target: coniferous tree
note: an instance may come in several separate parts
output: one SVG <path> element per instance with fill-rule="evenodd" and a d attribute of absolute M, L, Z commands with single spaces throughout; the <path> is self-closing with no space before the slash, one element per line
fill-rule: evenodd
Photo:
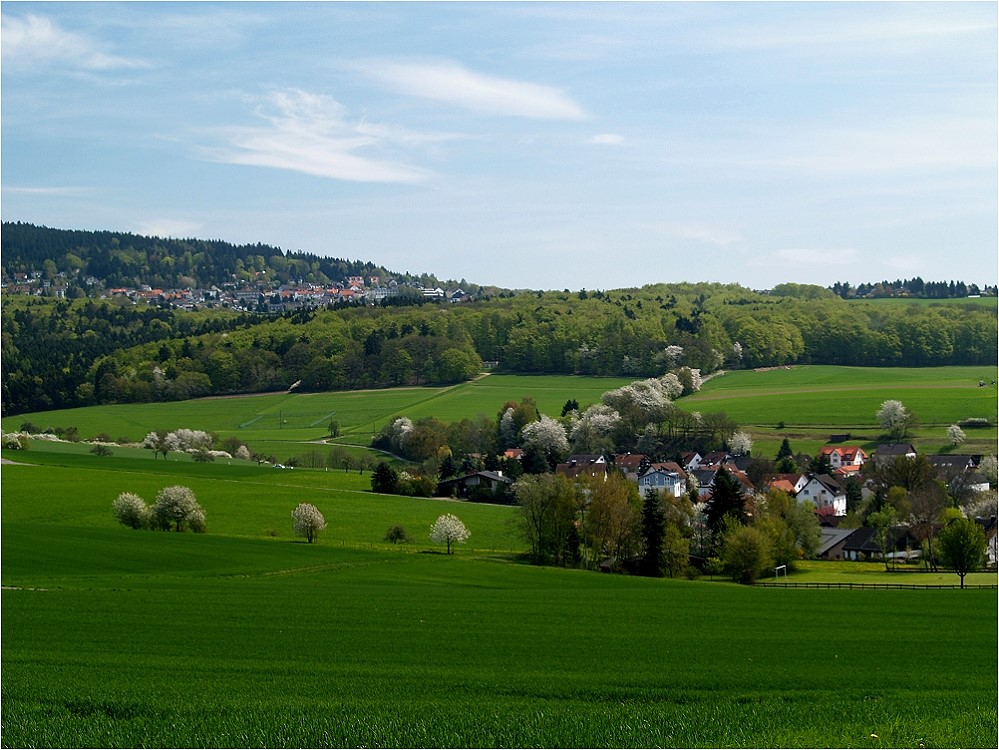
<path fill-rule="evenodd" d="M 662 576 L 662 564 L 663 550 L 666 528 L 666 519 L 661 505 L 658 491 L 650 489 L 645 492 L 642 511 L 642 529 L 645 546 L 644 554 L 641 563 L 641 570 L 643 575 L 654 577 Z"/>
<path fill-rule="evenodd" d="M 729 516 L 742 525 L 746 519 L 741 483 L 725 469 L 721 468 L 717 472 L 711 496 L 707 503 L 707 520 L 709 529 L 713 534 L 721 530 L 724 518 Z"/>

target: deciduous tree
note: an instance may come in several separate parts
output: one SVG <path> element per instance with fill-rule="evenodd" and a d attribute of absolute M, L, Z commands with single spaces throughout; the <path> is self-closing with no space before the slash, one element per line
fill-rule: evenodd
<path fill-rule="evenodd" d="M 469 538 L 470 533 L 461 520 L 451 513 L 440 515 L 431 527 L 430 537 L 433 542 L 446 544 L 448 555 L 452 554 L 452 549 L 455 544 L 463 543 Z"/>
<path fill-rule="evenodd" d="M 938 535 L 938 545 L 943 562 L 954 569 L 959 576 L 962 590 L 965 584 L 964 580 L 967 573 L 976 571 L 981 567 L 987 547 L 987 539 L 981 526 L 972 519 L 960 518 L 953 521 L 941 530 Z"/>
<path fill-rule="evenodd" d="M 568 455 L 570 449 L 566 433 L 561 424 L 546 415 L 542 415 L 539 420 L 526 425 L 521 432 L 521 446 L 526 453 L 525 460 L 529 460 L 531 464 L 530 470 L 537 472 L 545 470 L 546 465 L 549 471 L 554 469 L 556 465 Z"/>
<path fill-rule="evenodd" d="M 204 511 L 198 503 L 195 494 L 190 488 L 182 486 L 172 486 L 162 489 L 157 495 L 156 501 L 152 509 L 152 515 L 158 526 L 165 530 L 172 528 L 178 532 L 182 531 L 187 528 L 192 519 L 203 526 Z"/>
<path fill-rule="evenodd" d="M 947 439 L 949 444 L 955 447 L 966 441 L 966 435 L 959 425 L 954 424 L 949 426 L 947 429 Z"/>
<path fill-rule="evenodd" d="M 151 513 L 150 509 L 141 497 L 133 493 L 123 492 L 113 501 L 112 508 L 113 515 L 120 523 L 133 529 L 146 528 L 149 524 Z"/>
<path fill-rule="evenodd" d="M 572 541 L 576 536 L 575 528 L 578 506 L 574 492 L 568 480 L 563 477 L 551 474 L 526 475 L 517 480 L 512 488 L 520 510 L 519 519 L 521 531 L 531 548 L 531 559 L 537 564 L 548 564 L 565 565 L 577 558 L 578 550 L 571 549 Z"/>
<path fill-rule="evenodd" d="M 724 536 L 721 548 L 721 558 L 726 570 L 736 581 L 746 584 L 754 583 L 757 578 L 765 574 L 773 564 L 768 538 L 760 529 L 743 526 L 737 523 L 730 523 Z"/>
<path fill-rule="evenodd" d="M 876 413 L 878 423 L 888 437 L 893 440 L 899 440 L 905 437 L 913 425 L 914 417 L 902 403 L 901 401 L 892 399 L 882 403 Z"/>
<path fill-rule="evenodd" d="M 300 503 L 292 512 L 293 525 L 294 533 L 299 536 L 304 536 L 310 544 L 314 542 L 320 531 L 326 528 L 326 522 L 323 515 L 316 506 L 309 503 Z"/>

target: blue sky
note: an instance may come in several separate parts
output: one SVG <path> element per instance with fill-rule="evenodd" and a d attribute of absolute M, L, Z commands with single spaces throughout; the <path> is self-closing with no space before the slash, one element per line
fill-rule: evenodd
<path fill-rule="evenodd" d="M 609 289 L 679 281 L 735 282 L 760 290 L 785 281 L 823 284 L 914 277 L 996 284 L 999 223 L 997 3 L 835 3 L 36 3 L 2 2 L 1 174 L 3 219 L 63 228 L 98 229 L 255 243 L 374 262 L 390 269 L 517 288 Z"/>

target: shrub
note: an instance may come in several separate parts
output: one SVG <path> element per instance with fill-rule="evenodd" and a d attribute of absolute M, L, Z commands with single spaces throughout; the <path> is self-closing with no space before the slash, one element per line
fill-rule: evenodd
<path fill-rule="evenodd" d="M 772 557 L 768 539 L 758 528 L 738 526 L 725 535 L 721 556 L 727 572 L 738 582 L 751 585 L 771 567 Z"/>
<path fill-rule="evenodd" d="M 386 541 L 394 544 L 403 543 L 407 543 L 411 541 L 411 538 L 405 528 L 400 525 L 394 525 L 387 530 L 384 539 Z"/>
<path fill-rule="evenodd" d="M 101 443 L 93 445 L 89 452 L 97 456 L 106 457 L 113 455 L 113 451 L 111 449 L 108 445 Z"/>
<path fill-rule="evenodd" d="M 30 439 L 26 433 L 4 433 L 2 437 L 2 446 L 4 449 L 17 450 L 28 450 L 30 447 Z"/>
<path fill-rule="evenodd" d="M 199 506 L 188 515 L 187 522 L 188 526 L 193 533 L 204 533 L 206 530 L 205 513 L 203 509 Z"/>

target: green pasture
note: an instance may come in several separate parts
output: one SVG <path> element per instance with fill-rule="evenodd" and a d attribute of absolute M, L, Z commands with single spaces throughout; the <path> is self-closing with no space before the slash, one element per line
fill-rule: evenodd
<path fill-rule="evenodd" d="M 494 418 L 506 401 L 534 398 L 542 412 L 557 416 L 568 399 L 576 399 L 582 407 L 599 401 L 602 393 L 630 382 L 629 378 L 606 378 L 575 376 L 535 376 L 489 375 L 475 381 L 446 388 L 409 388 L 305 394 L 287 393 L 200 399 L 176 402 L 89 407 L 19 415 L 1 420 L 4 431 L 15 431 L 28 420 L 40 428 L 76 426 L 84 440 L 105 432 L 115 440 L 141 441 L 150 430 L 188 428 L 236 436 L 249 444 L 309 441 L 325 436 L 331 419 L 339 422 L 347 440 L 354 438 L 366 443 L 392 417 L 402 415 L 415 419 L 431 415 L 447 423 L 484 414 Z"/>
<path fill-rule="evenodd" d="M 350 451 L 365 451 L 375 433 L 393 416 L 423 417 L 433 416 L 447 423 L 483 415 L 494 417 L 505 402 L 534 397 L 543 413 L 558 415 L 567 399 L 575 399 L 583 408 L 600 400 L 601 393 L 626 383 L 629 379 L 564 376 L 487 375 L 473 382 L 446 388 L 414 388 L 310 394 L 272 394 L 163 403 L 100 406 L 4 418 L 3 429 L 14 432 L 27 420 L 41 428 L 76 426 L 85 439 L 104 431 L 114 439 L 140 441 L 150 430 L 186 427 L 240 438 L 255 452 L 276 457 L 281 463 L 313 451 L 325 456 L 331 447 L 315 443 L 326 435 L 330 420 L 339 421 L 342 433 L 336 442 Z M 708 381 L 700 392 L 678 401 L 685 410 L 707 412 L 724 411 L 754 437 L 754 455 L 774 455 L 785 436 L 796 451 L 814 453 L 835 433 L 850 433 L 850 442 L 871 450 L 882 440 L 874 414 L 884 400 L 899 399 L 917 416 L 919 424 L 910 437 L 924 453 L 948 452 L 945 427 L 971 417 L 989 417 L 995 425 L 998 409 L 995 368 L 975 367 L 913 368 L 870 368 L 823 366 L 800 366 L 762 371 L 731 371 Z M 972 453 L 994 453 L 999 434 L 995 426 L 987 429 L 966 429 L 967 442 L 957 450 Z"/>
<path fill-rule="evenodd" d="M 329 527 L 322 537 L 322 544 L 365 547 L 382 546 L 386 530 L 394 525 L 403 525 L 415 540 L 407 549 L 435 549 L 429 542 L 429 527 L 440 514 L 455 511 L 456 503 L 450 500 L 378 495 L 370 493 L 370 473 L 297 469 L 281 470 L 246 462 L 204 464 L 122 457 L 96 458 L 83 454 L 31 452 L 11 454 L 17 461 L 33 461 L 35 465 L 8 465 L 3 468 L 2 520 L 4 532 L 21 523 L 108 529 L 116 525 L 110 513 L 111 502 L 122 492 L 133 492 L 151 503 L 161 488 L 179 483 L 192 488 L 206 512 L 210 531 L 214 534 L 292 541 L 291 511 L 301 502 L 311 502 L 323 512 Z M 481 552 L 522 550 L 512 525 L 513 507 L 463 503 L 459 515 L 473 534 L 464 548 Z"/>
<path fill-rule="evenodd" d="M 16 528 L 6 534 L 22 541 L 4 556 L 4 585 L 24 569 L 39 570 L 34 586 L 2 593 L 4 743 L 8 746 L 414 746 L 431 747 L 626 746 L 991 747 L 996 737 L 994 591 L 812 591 L 745 589 L 733 585 L 615 577 L 476 559 L 207 536 L 64 528 L 52 536 Z"/>
<path fill-rule="evenodd" d="M 831 433 L 851 433 L 851 443 L 872 449 L 882 439 L 875 415 L 884 400 L 899 399 L 919 420 L 911 438 L 923 452 L 946 452 L 946 427 L 972 417 L 991 418 L 993 428 L 966 430 L 967 443 L 957 450 L 976 453 L 994 453 L 997 436 L 996 420 L 999 409 L 996 369 L 980 367 L 906 368 L 867 368 L 824 366 L 799 366 L 759 371 L 744 370 L 728 372 L 707 382 L 700 392 L 679 400 L 684 409 L 704 412 L 723 411 L 750 432 L 755 439 L 754 454 L 774 455 L 784 436 L 789 437 L 795 450 L 813 453 L 826 444 Z"/>
<path fill-rule="evenodd" d="M 31 464 L 2 467 L 2 698 L 4 746 L 151 746 L 395 747 L 612 746 L 993 747 L 996 739 L 996 591 L 868 591 L 753 589 L 724 582 L 654 580 L 530 566 L 520 562 L 526 544 L 515 533 L 513 507 L 373 495 L 366 491 L 368 476 L 336 471 L 280 470 L 244 462 L 202 464 L 119 453 L 105 459 L 48 445 L 3 456 Z M 111 519 L 110 502 L 121 490 L 133 491 L 151 500 L 159 488 L 172 484 L 191 486 L 207 513 L 208 533 L 200 535 L 128 530 Z M 473 532 L 452 557 L 428 540 L 430 522 L 442 512 L 455 512 Z M 318 504 L 330 524 L 316 545 L 292 537 L 290 511 L 301 500 Z M 388 525 L 406 525 L 414 541 L 397 547 L 381 541 Z M 832 576 L 879 575 L 834 565 Z M 801 579 L 821 575 L 816 564 Z"/>

